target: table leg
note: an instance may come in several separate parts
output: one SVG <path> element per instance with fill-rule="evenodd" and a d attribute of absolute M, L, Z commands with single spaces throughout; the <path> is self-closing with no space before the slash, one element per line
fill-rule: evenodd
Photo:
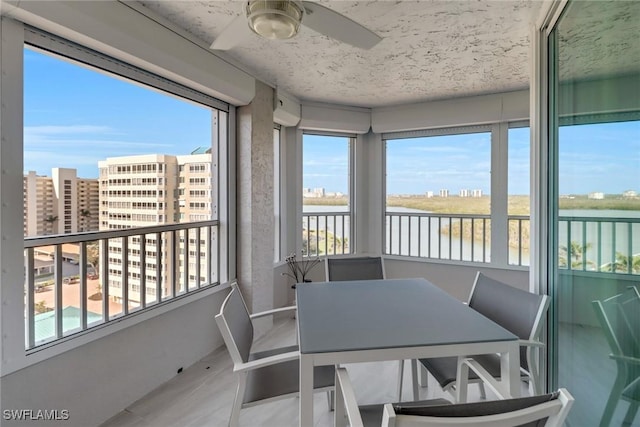
<path fill-rule="evenodd" d="M 509 348 L 507 352 L 501 354 L 501 382 L 504 384 L 505 392 L 509 394 L 504 396 L 506 399 L 510 397 L 515 398 L 521 396 L 520 383 L 520 348 L 518 342 L 516 341 L 509 344 Z"/>
<path fill-rule="evenodd" d="M 299 423 L 300 427 L 313 426 L 313 396 L 314 370 L 313 359 L 310 355 L 300 354 L 300 371 L 299 376 L 300 380 L 299 395 Z"/>

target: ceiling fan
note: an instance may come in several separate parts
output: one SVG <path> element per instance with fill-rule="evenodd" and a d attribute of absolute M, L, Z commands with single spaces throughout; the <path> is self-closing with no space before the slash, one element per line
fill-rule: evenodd
<path fill-rule="evenodd" d="M 289 0 L 251 0 L 244 3 L 244 13 L 233 19 L 211 45 L 211 49 L 218 50 L 228 50 L 241 43 L 252 31 L 262 37 L 270 39 L 287 39 L 296 35 L 301 24 L 329 37 L 362 49 L 370 49 L 380 41 L 381 37 L 359 24 L 343 15 L 317 3 L 311 1 Z"/>

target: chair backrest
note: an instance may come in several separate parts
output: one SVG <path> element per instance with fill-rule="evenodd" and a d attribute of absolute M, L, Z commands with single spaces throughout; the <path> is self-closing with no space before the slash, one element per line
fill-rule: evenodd
<path fill-rule="evenodd" d="M 408 426 L 466 426 L 485 427 L 504 426 L 537 427 L 546 426 L 561 427 L 574 401 L 570 393 L 564 388 L 555 393 L 521 398 L 461 404 L 405 407 L 401 404 L 391 405 L 385 405 L 382 425 L 399 427 Z"/>
<path fill-rule="evenodd" d="M 640 299 L 635 289 L 628 289 L 627 291 L 601 301 L 593 301 L 592 303 L 599 321 L 602 327 L 612 352 L 615 356 L 623 356 L 629 358 L 640 359 L 640 330 Z"/>
<path fill-rule="evenodd" d="M 469 306 L 524 340 L 535 340 L 539 337 L 542 327 L 543 319 L 549 304 L 548 296 L 534 294 L 508 285 L 504 283 L 488 277 L 478 271 L 469 299 Z M 521 365 L 524 369 L 529 370 L 529 364 L 526 347 L 521 347 Z"/>
<path fill-rule="evenodd" d="M 254 336 L 254 331 L 252 322 L 244 300 L 236 283 L 233 283 L 230 292 L 221 305 L 220 312 L 215 317 L 217 323 L 234 364 L 240 364 L 248 361 L 251 348 Z"/>
<path fill-rule="evenodd" d="M 355 257 L 333 258 L 327 257 L 325 265 L 326 267 L 326 277 L 327 281 L 367 280 L 384 279 L 385 277 L 383 261 L 381 257 Z"/>

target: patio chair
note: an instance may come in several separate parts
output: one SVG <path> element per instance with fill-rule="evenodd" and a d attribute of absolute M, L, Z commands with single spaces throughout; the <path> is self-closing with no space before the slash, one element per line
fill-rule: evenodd
<path fill-rule="evenodd" d="M 337 368 L 336 376 L 335 426 L 343 427 L 348 423 L 352 427 L 422 427 L 434 426 L 509 427 L 513 426 L 534 427 L 561 427 L 575 400 L 565 388 L 554 393 L 522 398 L 459 404 L 451 404 L 443 399 L 401 403 L 358 406 L 355 394 L 347 372 L 344 368 Z"/>
<path fill-rule="evenodd" d="M 616 362 L 617 374 L 600 422 L 601 427 L 609 426 L 618 403 L 621 399 L 630 403 L 623 422 L 625 426 L 632 424 L 640 405 L 640 335 L 640 296 L 636 288 L 631 288 L 625 292 L 601 301 L 596 300 L 592 302 L 595 311 L 611 350 L 610 358 Z"/>
<path fill-rule="evenodd" d="M 386 278 L 383 259 L 380 257 L 347 257 L 333 258 L 327 257 L 325 263 L 326 277 L 327 281 L 371 280 L 382 279 Z M 404 366 L 404 360 L 400 360 L 398 370 L 398 382 L 397 386 L 399 399 L 401 398 L 403 384 Z M 414 393 L 417 393 L 417 387 Z"/>
<path fill-rule="evenodd" d="M 222 304 L 220 311 L 215 318 L 233 362 L 233 372 L 237 378 L 238 384 L 229 422 L 229 427 L 236 427 L 239 422 L 240 409 L 251 406 L 297 395 L 299 391 L 299 349 L 297 345 L 251 353 L 254 335 L 252 319 L 295 309 L 295 307 L 286 307 L 250 315 L 237 285 L 234 283 L 230 292 Z M 334 388 L 335 370 L 334 366 L 321 366 L 314 369 L 314 390 L 319 391 L 327 391 L 331 410 L 333 402 L 332 392 Z"/>
<path fill-rule="evenodd" d="M 539 339 L 543 322 L 549 303 L 548 296 L 535 294 L 518 289 L 488 277 L 478 272 L 469 297 L 468 306 L 479 312 L 519 337 L 520 349 L 520 365 L 523 379 L 531 382 L 533 393 L 538 394 L 542 393 L 537 368 L 539 357 L 539 350 L 545 346 Z M 455 387 L 457 375 L 457 357 L 452 357 L 419 359 L 419 363 L 433 376 L 445 392 Z M 470 356 L 484 368 L 489 376 L 488 380 L 500 377 L 500 357 L 496 354 L 486 354 L 482 355 Z M 486 397 L 484 387 L 484 382 L 475 372 L 470 372 L 469 383 L 479 383 L 482 398 Z M 414 374 L 413 381 L 417 384 L 417 379 Z"/>
<path fill-rule="evenodd" d="M 333 258 L 327 257 L 325 263 L 326 277 L 327 281 L 369 280 L 380 279 L 385 279 L 384 263 L 381 257 L 349 257 Z"/>

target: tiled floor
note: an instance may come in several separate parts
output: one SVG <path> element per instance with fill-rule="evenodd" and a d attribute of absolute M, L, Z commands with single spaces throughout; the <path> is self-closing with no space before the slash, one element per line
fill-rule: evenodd
<path fill-rule="evenodd" d="M 102 427 L 198 427 L 202 426 L 221 427 L 227 424 L 236 384 L 232 375 L 232 362 L 225 348 L 221 348 L 187 369 L 170 381 L 135 403 L 102 425 Z M 347 366 L 358 396 L 358 402 L 363 404 L 396 401 L 397 374 L 398 362 L 382 362 L 380 363 L 352 364 Z M 298 407 L 296 398 L 290 398 L 241 410 L 240 426 L 286 427 L 298 425 Z M 280 319 L 266 337 L 255 342 L 255 349 L 267 348 L 295 344 L 295 319 Z M 317 393 L 314 402 L 315 427 L 328 427 L 333 425 L 333 413 L 328 410 L 326 393 Z M 429 387 L 420 389 L 421 399 L 446 397 L 431 377 Z M 403 396 L 411 396 L 408 363 L 405 369 L 405 376 Z M 469 400 L 478 400 L 477 386 L 471 385 Z"/>

